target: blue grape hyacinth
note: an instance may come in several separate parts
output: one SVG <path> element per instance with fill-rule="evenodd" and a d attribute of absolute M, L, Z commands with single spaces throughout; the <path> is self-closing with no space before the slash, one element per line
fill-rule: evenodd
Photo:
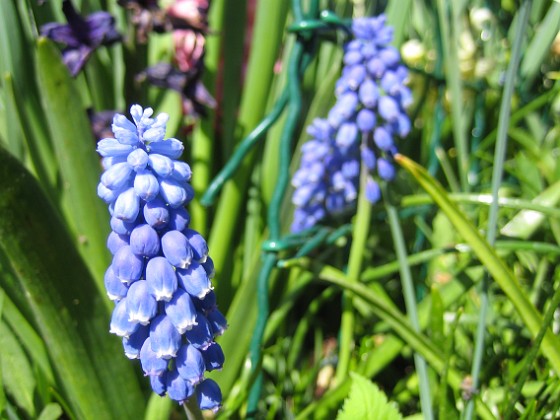
<path fill-rule="evenodd" d="M 107 246 L 113 256 L 112 262 L 105 274 L 105 284 L 108 297 L 115 302 L 109 331 L 121 337 L 126 357 L 140 360 L 143 371 L 149 377 L 153 390 L 160 395 L 166 395 L 180 404 L 195 394 L 201 409 L 217 410 L 221 403 L 220 389 L 214 381 L 204 378 L 205 372 L 222 368 L 225 356 L 214 339 L 223 333 L 227 326 L 226 319 L 216 307 L 216 300 L 211 284 L 215 269 L 205 240 L 197 231 L 189 228 L 190 216 L 184 207 L 195 196 L 189 182 L 192 171 L 187 163 L 177 160 L 184 150 L 180 140 L 164 137 L 168 115 L 162 113 L 152 119 L 152 109 L 133 105 L 130 110 L 132 121 L 119 113 L 114 116 L 112 128 L 115 137 L 99 140 L 98 149 L 104 169 L 98 188 L 98 194 L 109 206 L 112 230 L 107 239 Z"/>
<path fill-rule="evenodd" d="M 325 119 L 316 119 L 307 130 L 312 139 L 302 146 L 300 166 L 292 178 L 292 184 L 295 189 L 292 198 L 295 209 L 293 222 L 291 228 L 292 232 L 298 232 L 311 227 L 329 216 L 336 216 L 354 207 L 357 200 L 360 176 L 360 167 L 364 166 L 366 173 L 365 194 L 370 203 L 376 203 L 381 197 L 380 181 L 390 182 L 397 174 L 393 162 L 393 156 L 397 151 L 394 138 L 407 136 L 411 128 L 411 122 L 405 110 L 412 102 L 411 90 L 405 85 L 408 75 L 407 69 L 402 65 L 398 50 L 388 44 L 392 41 L 393 29 L 385 25 L 386 17 L 382 15 L 377 17 L 355 19 L 352 24 L 353 39 L 344 46 L 343 71 L 335 86 L 336 101 Z"/>

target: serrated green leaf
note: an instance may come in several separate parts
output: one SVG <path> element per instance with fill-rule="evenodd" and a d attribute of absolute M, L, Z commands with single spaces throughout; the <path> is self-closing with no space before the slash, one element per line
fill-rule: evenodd
<path fill-rule="evenodd" d="M 351 373 L 352 379 L 352 383 L 349 395 L 337 416 L 337 420 L 375 419 L 392 420 L 402 420 L 402 416 L 394 405 L 388 402 L 386 395 L 373 383 L 369 380 L 355 373 Z"/>
<path fill-rule="evenodd" d="M 109 217 L 103 202 L 95 194 L 101 170 L 90 125 L 76 87 L 61 59 L 59 52 L 50 41 L 40 38 L 37 44 L 37 62 L 38 78 L 42 101 L 62 178 L 63 192 L 62 206 L 65 217 L 71 228 L 76 243 L 95 279 L 99 290 L 104 290 L 103 281 L 103 274 L 109 264 L 109 254 L 106 248 L 106 239 L 109 229 Z"/>
<path fill-rule="evenodd" d="M 61 417 L 63 413 L 62 409 L 59 404 L 55 403 L 48 403 L 41 412 L 37 420 L 56 420 L 60 418 Z"/>
<path fill-rule="evenodd" d="M 0 276 L 0 285 L 23 313 L 32 317 L 34 326 L 44 341 L 64 396 L 74 411 L 73 415 L 81 419 L 140 419 L 144 403 L 132 365 L 122 355 L 122 347 L 119 339 L 108 335 L 109 316 L 105 303 L 106 299 L 97 292 L 94 281 L 79 255 L 65 226 L 32 175 L 23 168 L 20 163 L 5 150 L 0 148 L 0 191 L 2 195 L 0 202 L 0 252 L 3 256 L 2 263 L 8 262 L 13 276 Z"/>
<path fill-rule="evenodd" d="M 35 410 L 33 400 L 33 396 L 36 385 L 31 367 L 24 351 L 20 344 L 10 329 L 3 321 L 0 325 L 0 346 L 1 350 L 0 355 L 3 386 L 16 404 L 31 418 L 35 417 Z"/>
<path fill-rule="evenodd" d="M 539 212 L 531 210 L 522 210 L 517 214 L 501 229 L 500 233 L 506 236 L 527 239 L 540 227 L 545 220 L 545 215 Z M 557 181 L 546 189 L 531 201 L 534 205 L 535 204 L 551 207 L 556 207 L 560 199 L 560 181 Z"/>

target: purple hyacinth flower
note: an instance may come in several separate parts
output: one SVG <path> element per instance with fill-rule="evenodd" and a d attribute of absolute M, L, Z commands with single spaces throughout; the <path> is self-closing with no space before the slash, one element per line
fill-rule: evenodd
<path fill-rule="evenodd" d="M 165 396 L 167 389 L 167 379 L 168 371 L 164 371 L 161 375 L 151 375 L 149 376 L 150 380 L 150 384 L 153 391 L 157 394 L 161 396 Z"/>
<path fill-rule="evenodd" d="M 224 316 L 216 307 L 214 310 L 210 311 L 206 314 L 207 320 L 209 321 L 214 337 L 222 335 L 228 327 L 226 318 Z"/>
<path fill-rule="evenodd" d="M 139 170 L 136 175 L 134 181 L 133 187 L 135 192 L 138 197 L 147 202 L 151 201 L 157 197 L 159 193 L 160 188 L 159 183 L 155 175 L 149 170 Z"/>
<path fill-rule="evenodd" d="M 190 185 L 190 184 L 178 181 L 170 178 L 160 180 L 160 193 L 163 199 L 168 203 L 170 207 L 175 208 L 179 207 L 191 201 L 194 196 L 194 191 Z"/>
<path fill-rule="evenodd" d="M 105 271 L 104 279 L 104 283 L 107 295 L 110 300 L 117 301 L 123 298 L 127 295 L 128 288 L 115 274 L 111 266 Z"/>
<path fill-rule="evenodd" d="M 165 311 L 167 316 L 181 335 L 186 331 L 193 328 L 196 324 L 196 320 L 197 312 L 191 297 L 187 292 L 180 288 L 178 288 L 170 301 L 165 303 Z"/>
<path fill-rule="evenodd" d="M 165 257 L 154 257 L 148 261 L 146 268 L 146 280 L 151 294 L 155 297 L 157 301 L 170 301 L 177 288 L 177 277 L 173 267 Z"/>
<path fill-rule="evenodd" d="M 392 97 L 388 96 L 380 96 L 379 103 L 378 107 L 379 113 L 386 121 L 391 122 L 397 121 L 398 117 L 401 112 L 397 103 Z"/>
<path fill-rule="evenodd" d="M 184 233 L 188 240 L 192 250 L 193 254 L 193 259 L 200 263 L 204 263 L 208 256 L 208 246 L 206 240 L 196 231 L 192 229 L 185 229 Z"/>
<path fill-rule="evenodd" d="M 215 412 L 220 408 L 222 400 L 222 395 L 219 387 L 216 382 L 210 379 L 206 379 L 196 387 L 196 393 L 199 405 L 202 410 L 211 410 Z"/>
<path fill-rule="evenodd" d="M 388 161 L 387 159 L 381 158 L 379 158 L 377 164 L 377 170 L 380 177 L 384 180 L 389 181 L 393 180 L 396 174 L 396 172 L 393 164 Z"/>
<path fill-rule="evenodd" d="M 196 385 L 203 380 L 206 367 L 205 361 L 201 352 L 192 345 L 188 344 L 184 344 L 178 351 L 176 359 L 176 368 L 180 376 L 185 380 L 189 382 L 193 385 Z"/>
<path fill-rule="evenodd" d="M 171 399 L 177 401 L 180 405 L 191 396 L 194 392 L 194 386 L 190 382 L 185 380 L 181 377 L 175 368 L 167 373 L 166 380 L 166 385 L 167 393 Z"/>
<path fill-rule="evenodd" d="M 367 200 L 373 204 L 377 202 L 378 202 L 381 197 L 381 191 L 379 186 L 377 182 L 370 177 L 368 176 L 367 180 L 366 181 L 366 185 L 365 192 Z"/>
<path fill-rule="evenodd" d="M 119 195 L 115 202 L 115 204 L 113 212 L 113 216 L 116 218 L 130 223 L 135 221 L 139 213 L 140 207 L 140 203 L 139 198 L 134 189 L 131 187 Z"/>
<path fill-rule="evenodd" d="M 182 142 L 173 138 L 171 138 L 164 141 L 156 142 L 150 144 L 150 150 L 151 152 L 166 156 L 172 159 L 178 159 L 182 155 L 184 148 Z"/>
<path fill-rule="evenodd" d="M 173 230 L 164 234 L 161 239 L 162 251 L 169 263 L 178 268 L 186 268 L 191 264 L 193 257 L 193 251 L 186 236 L 182 233 L 178 231 Z"/>
<path fill-rule="evenodd" d="M 356 123 L 358 128 L 361 132 L 371 132 L 375 128 L 376 122 L 376 117 L 374 112 L 370 109 L 364 108 L 358 112 L 356 119 Z"/>
<path fill-rule="evenodd" d="M 190 222 L 190 215 L 184 207 L 178 207 L 180 208 L 172 209 L 169 213 L 169 221 L 167 226 L 169 230 L 174 230 L 181 231 L 185 230 L 188 226 Z"/>
<path fill-rule="evenodd" d="M 41 35 L 49 38 L 54 41 L 67 45 L 63 51 L 63 60 L 70 72 L 72 76 L 76 76 L 83 67 L 93 52 L 99 47 L 103 45 L 110 45 L 121 40 L 120 34 L 116 31 L 114 19 L 108 12 L 96 12 L 84 17 L 80 16 L 74 8 L 70 0 L 64 0 L 62 7 L 63 12 L 69 24 L 49 23 L 44 25 L 41 29 Z"/>
<path fill-rule="evenodd" d="M 169 176 L 172 172 L 174 167 L 173 160 L 166 156 L 157 154 L 149 154 L 149 165 L 158 176 L 165 178 Z"/>
<path fill-rule="evenodd" d="M 140 352 L 143 345 L 149 334 L 149 326 L 139 326 L 136 331 L 135 331 L 127 337 L 123 337 L 122 341 L 124 350 L 125 356 L 130 359 L 138 359 L 140 356 Z"/>
<path fill-rule="evenodd" d="M 128 337 L 141 325 L 137 322 L 134 322 L 129 320 L 127 308 L 127 303 L 126 298 L 124 298 L 118 302 L 113 311 L 110 324 L 110 332 L 118 336 L 123 337 Z"/>
<path fill-rule="evenodd" d="M 145 150 L 138 148 L 129 153 L 127 157 L 127 162 L 134 171 L 138 172 L 146 169 L 148 162 L 149 156 Z"/>
<path fill-rule="evenodd" d="M 146 280 L 138 280 L 131 285 L 128 291 L 126 299 L 127 299 L 127 312 L 129 317 L 129 321 L 133 322 L 137 322 L 143 325 L 148 325 L 157 312 L 157 301 L 150 293 Z"/>
<path fill-rule="evenodd" d="M 151 348 L 158 358 L 168 359 L 176 356 L 177 352 L 181 345 L 181 335 L 177 330 L 167 315 L 160 315 L 154 318 L 150 324 L 150 332 Z"/>
<path fill-rule="evenodd" d="M 195 299 L 194 301 L 196 308 L 204 313 L 206 313 L 215 309 L 216 307 L 216 296 L 214 292 L 215 291 L 209 291 L 203 299 Z"/>
<path fill-rule="evenodd" d="M 185 335 L 190 344 L 196 348 L 200 350 L 206 349 L 210 345 L 213 340 L 213 336 L 210 324 L 205 316 L 199 311 L 196 318 L 197 324 L 191 329 L 186 331 Z"/>
<path fill-rule="evenodd" d="M 162 229 L 166 227 L 169 221 L 169 210 L 164 201 L 159 198 L 158 198 L 146 203 L 143 209 L 143 215 L 145 219 L 148 224 L 156 229 Z"/>
<path fill-rule="evenodd" d="M 124 221 L 113 216 L 110 221 L 110 224 L 112 231 L 120 235 L 130 235 L 132 231 L 136 225 L 134 222 L 124 222 Z"/>
<path fill-rule="evenodd" d="M 225 361 L 225 357 L 222 349 L 220 345 L 214 342 L 208 348 L 201 352 L 205 362 L 205 366 L 207 371 L 218 370 L 222 369 L 223 365 Z"/>
<path fill-rule="evenodd" d="M 393 145 L 392 137 L 390 132 L 387 128 L 383 127 L 377 127 L 374 132 L 373 136 L 375 144 L 380 150 L 387 151 L 391 149 Z"/>
<path fill-rule="evenodd" d="M 134 254 L 146 257 L 153 257 L 157 256 L 160 250 L 160 239 L 156 230 L 148 224 L 141 224 L 134 228 L 130 235 L 130 245 L 131 249 Z"/>
<path fill-rule="evenodd" d="M 140 279 L 144 268 L 143 259 L 133 252 L 130 246 L 123 246 L 114 255 L 111 265 L 115 275 L 125 284 L 129 284 Z"/>
<path fill-rule="evenodd" d="M 140 354 L 139 358 L 140 358 L 142 368 L 146 376 L 156 376 L 164 374 L 167 370 L 168 366 L 168 360 L 161 358 L 152 350 L 152 345 L 151 338 L 149 335 L 145 340 L 141 348 Z"/>
<path fill-rule="evenodd" d="M 211 289 L 211 283 L 208 275 L 203 266 L 196 262 L 192 262 L 187 269 L 177 269 L 176 272 L 180 286 L 191 295 L 200 299 L 204 298 Z"/>
<path fill-rule="evenodd" d="M 108 249 L 113 256 L 122 246 L 129 245 L 129 237 L 126 235 L 121 235 L 113 231 L 108 235 L 106 244 Z"/>
<path fill-rule="evenodd" d="M 115 164 L 103 173 L 101 177 L 101 182 L 104 186 L 110 190 L 115 191 L 119 191 L 127 187 L 130 183 L 133 168 L 126 162 Z"/>

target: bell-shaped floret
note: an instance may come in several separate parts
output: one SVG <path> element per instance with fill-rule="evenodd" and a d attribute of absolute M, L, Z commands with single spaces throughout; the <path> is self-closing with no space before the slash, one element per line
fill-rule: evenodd
<path fill-rule="evenodd" d="M 381 196 L 381 191 L 379 186 L 377 182 L 370 177 L 372 176 L 368 176 L 366 180 L 365 194 L 368 201 L 374 204 L 380 200 Z"/>
<path fill-rule="evenodd" d="M 173 161 L 173 170 L 171 176 L 175 179 L 179 181 L 187 182 L 191 179 L 192 173 L 190 166 L 186 163 L 181 161 Z"/>
<path fill-rule="evenodd" d="M 212 332 L 210 324 L 206 318 L 203 313 L 199 312 L 198 311 L 196 321 L 198 323 L 184 333 L 189 343 L 199 350 L 203 350 L 207 348 L 213 340 Z"/>
<path fill-rule="evenodd" d="M 170 217 L 168 208 L 164 202 L 159 198 L 155 199 L 144 204 L 143 213 L 145 220 L 148 224 L 156 229 L 161 229 L 167 226 Z"/>
<path fill-rule="evenodd" d="M 364 108 L 358 112 L 356 119 L 356 124 L 358 128 L 361 132 L 371 132 L 374 128 L 376 124 L 376 117 L 374 112 L 370 109 Z"/>
<path fill-rule="evenodd" d="M 173 161 L 168 157 L 163 155 L 155 154 L 149 154 L 149 165 L 160 177 L 165 178 L 171 174 L 173 170 Z"/>
<path fill-rule="evenodd" d="M 393 140 L 390 131 L 386 127 L 380 126 L 375 129 L 373 138 L 375 143 L 378 148 L 384 151 L 387 151 L 391 149 L 393 145 Z"/>
<path fill-rule="evenodd" d="M 215 292 L 212 290 L 208 292 L 204 298 L 200 299 L 196 298 L 193 300 L 196 307 L 196 308 L 204 313 L 206 313 L 215 309 L 216 307 L 216 297 Z"/>
<path fill-rule="evenodd" d="M 382 158 L 379 158 L 377 164 L 377 171 L 380 177 L 384 180 L 389 181 L 393 180 L 396 174 L 395 168 L 394 168 L 393 164 L 386 159 Z"/>
<path fill-rule="evenodd" d="M 155 153 L 166 156 L 172 159 L 178 159 L 181 155 L 183 153 L 184 147 L 181 141 L 173 138 L 170 138 L 165 140 L 149 144 L 150 152 Z"/>
<path fill-rule="evenodd" d="M 122 246 L 129 245 L 129 237 L 126 235 L 121 235 L 113 231 L 108 235 L 106 245 L 113 256 Z"/>
<path fill-rule="evenodd" d="M 184 344 L 178 351 L 176 359 L 176 368 L 182 378 L 194 385 L 199 383 L 204 379 L 205 365 L 205 361 L 200 351 L 190 344 Z"/>
<path fill-rule="evenodd" d="M 145 169 L 148 163 L 148 155 L 144 149 L 138 148 L 131 152 L 127 157 L 127 162 L 133 170 L 137 172 Z"/>
<path fill-rule="evenodd" d="M 173 266 L 163 257 L 154 257 L 148 261 L 146 269 L 146 280 L 151 294 L 155 297 L 157 301 L 170 301 L 177 287 L 177 278 Z"/>
<path fill-rule="evenodd" d="M 143 269 L 143 259 L 132 251 L 131 246 L 122 246 L 115 254 L 112 261 L 112 267 L 115 274 L 122 282 L 128 284 L 140 279 Z"/>
<path fill-rule="evenodd" d="M 395 47 L 391 46 L 387 46 L 379 51 L 379 58 L 385 62 L 387 67 L 391 68 L 397 65 L 400 61 L 400 53 Z"/>
<path fill-rule="evenodd" d="M 382 118 L 389 122 L 393 122 L 397 121 L 399 116 L 401 112 L 399 108 L 398 104 L 392 97 L 388 96 L 381 96 L 379 102 L 378 111 Z"/>
<path fill-rule="evenodd" d="M 374 79 L 378 79 L 382 77 L 386 69 L 385 63 L 378 57 L 376 56 L 371 59 L 367 63 L 366 67 L 370 76 L 374 78 Z"/>
<path fill-rule="evenodd" d="M 143 345 L 149 334 L 149 327 L 140 325 L 129 337 L 124 337 L 122 341 L 123 346 L 124 350 L 125 356 L 130 359 L 138 359 L 140 356 L 140 352 Z"/>
<path fill-rule="evenodd" d="M 151 337 L 149 335 L 145 340 L 141 348 L 140 355 L 140 359 L 143 371 L 144 371 L 145 375 L 154 376 L 161 375 L 167 371 L 168 364 L 168 360 L 158 357 L 156 353 L 152 349 Z"/>
<path fill-rule="evenodd" d="M 207 348 L 207 349 L 201 352 L 204 359 L 205 365 L 207 371 L 220 370 L 223 366 L 225 359 L 223 351 L 220 345 L 214 342 Z"/>
<path fill-rule="evenodd" d="M 170 359 L 170 358 L 175 357 L 181 345 L 181 336 L 167 315 L 160 315 L 155 317 L 150 324 L 150 334 L 151 348 L 158 358 Z"/>
<path fill-rule="evenodd" d="M 182 233 L 175 230 L 171 230 L 163 235 L 161 239 L 161 244 L 163 253 L 169 262 L 174 266 L 180 268 L 185 268 L 189 266 L 193 258 L 193 250 L 186 236 Z"/>
<path fill-rule="evenodd" d="M 110 225 L 113 232 L 120 235 L 130 235 L 130 234 L 136 225 L 136 223 L 134 222 L 124 222 L 124 221 L 113 216 L 110 221 Z"/>
<path fill-rule="evenodd" d="M 191 297 L 187 292 L 180 288 L 178 288 L 175 292 L 172 299 L 168 302 L 165 303 L 165 312 L 173 324 L 181 334 L 190 329 L 196 324 L 196 320 L 197 312 Z"/>
<path fill-rule="evenodd" d="M 336 135 L 336 143 L 340 148 L 346 149 L 352 146 L 356 142 L 358 135 L 358 128 L 355 123 L 351 122 L 346 122 L 341 125 Z"/>
<path fill-rule="evenodd" d="M 196 391 L 197 398 L 199 406 L 201 410 L 211 410 L 216 413 L 221 406 L 222 400 L 222 396 L 221 391 L 217 383 L 211 379 L 207 378 L 197 386 Z"/>
<path fill-rule="evenodd" d="M 121 114 L 115 114 L 112 125 L 112 130 L 116 138 L 121 144 L 130 145 L 135 146 L 139 141 L 137 131 L 137 127 L 129 120 L 125 116 Z"/>
<path fill-rule="evenodd" d="M 111 319 L 110 324 L 110 332 L 118 336 L 123 337 L 129 337 L 132 333 L 136 331 L 140 324 L 136 322 L 129 321 L 128 316 L 127 305 L 127 301 L 125 297 L 120 301 L 119 301 L 113 310 Z"/>
<path fill-rule="evenodd" d="M 179 374 L 176 369 L 170 370 L 167 375 L 166 382 L 167 393 L 170 399 L 177 401 L 180 405 L 191 396 L 194 392 L 194 386 L 189 382 L 184 380 Z"/>
<path fill-rule="evenodd" d="M 166 384 L 168 371 L 164 371 L 161 375 L 151 375 L 150 378 L 150 384 L 154 393 L 159 394 L 157 395 L 163 396 L 165 395 L 167 390 L 167 386 Z"/>
<path fill-rule="evenodd" d="M 169 212 L 169 219 L 168 226 L 169 230 L 173 230 L 182 231 L 187 228 L 190 222 L 190 215 L 184 207 L 180 207 L 173 209 Z"/>
<path fill-rule="evenodd" d="M 343 76 L 346 80 L 349 86 L 352 90 L 356 90 L 362 83 L 365 79 L 367 74 L 365 67 L 359 64 L 346 68 L 348 69 Z"/>
<path fill-rule="evenodd" d="M 104 283 L 107 295 L 109 299 L 114 301 L 119 300 L 126 297 L 128 291 L 128 287 L 116 276 L 111 266 L 105 271 L 104 279 Z"/>
<path fill-rule="evenodd" d="M 131 179 L 132 181 L 133 168 L 126 162 L 118 163 L 112 166 L 103 173 L 101 177 L 101 183 L 106 187 L 111 190 L 117 191 L 121 190 L 127 186 L 129 186 Z"/>
<path fill-rule="evenodd" d="M 115 202 L 114 210 L 113 211 L 113 216 L 126 222 L 134 222 L 138 215 L 140 203 L 138 195 L 135 193 L 134 188 L 131 187 L 119 195 Z"/>
<path fill-rule="evenodd" d="M 97 195 L 104 201 L 109 204 L 115 201 L 119 195 L 121 191 L 117 191 L 108 189 L 104 184 L 100 182 L 97 187 Z"/>
<path fill-rule="evenodd" d="M 159 183 L 157 179 L 153 173 L 149 170 L 139 170 L 135 177 L 133 185 L 134 186 L 134 190 L 138 197 L 148 202 L 156 198 L 159 193 Z"/>
<path fill-rule="evenodd" d="M 143 224 L 134 228 L 130 235 L 130 245 L 132 252 L 138 255 L 148 257 L 154 257 L 159 253 L 160 247 L 160 239 L 158 234 L 155 229 L 148 224 Z"/>
<path fill-rule="evenodd" d="M 148 325 L 157 312 L 157 300 L 150 294 L 147 282 L 146 280 L 138 280 L 131 285 L 128 291 L 127 298 L 127 309 L 129 317 L 129 321 L 140 323 L 142 325 Z"/>
<path fill-rule="evenodd" d="M 213 279 L 215 275 L 215 269 L 213 261 L 211 258 L 212 257 L 208 257 L 204 263 L 202 265 L 206 272 L 209 280 Z"/>
<path fill-rule="evenodd" d="M 97 145 L 97 152 L 103 157 L 128 156 L 129 153 L 134 150 L 133 146 L 126 144 L 120 143 L 117 139 L 111 138 L 106 138 L 99 141 Z"/>
<path fill-rule="evenodd" d="M 360 149 L 362 161 L 364 164 L 370 171 L 374 169 L 376 165 L 376 157 L 374 151 L 370 148 L 364 144 L 362 144 Z"/>
<path fill-rule="evenodd" d="M 163 198 L 172 208 L 176 208 L 183 205 L 194 197 L 194 192 L 190 184 L 177 181 L 171 178 L 170 178 L 160 180 L 160 193 Z"/>
<path fill-rule="evenodd" d="M 196 262 L 192 262 L 187 269 L 176 269 L 178 280 L 180 286 L 191 295 L 200 299 L 204 298 L 208 292 L 212 289 L 210 279 L 209 279 L 206 271 L 203 266 Z"/>
<path fill-rule="evenodd" d="M 204 263 L 208 256 L 208 246 L 206 240 L 196 231 L 192 229 L 187 229 L 183 232 L 187 238 L 192 249 L 193 255 L 194 260 L 200 263 Z"/>
<path fill-rule="evenodd" d="M 224 333 L 228 326 L 227 321 L 223 314 L 216 308 L 214 310 L 210 311 L 206 314 L 207 320 L 209 321 L 214 337 L 220 336 Z"/>

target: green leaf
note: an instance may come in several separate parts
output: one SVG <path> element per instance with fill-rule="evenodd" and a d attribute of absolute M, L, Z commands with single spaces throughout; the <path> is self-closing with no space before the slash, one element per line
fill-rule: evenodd
<path fill-rule="evenodd" d="M 337 415 L 337 420 L 375 419 L 392 420 L 401 420 L 402 416 L 394 405 L 388 402 L 386 395 L 373 383 L 369 380 L 355 373 L 351 373 L 352 381 L 351 389 L 348 398 L 345 400 L 344 405 Z"/>
<path fill-rule="evenodd" d="M 527 293 L 522 288 L 517 279 L 501 258 L 496 254 L 496 250 L 483 238 L 477 229 L 450 198 L 443 188 L 424 168 L 402 155 L 398 154 L 394 158 L 401 166 L 405 168 L 428 194 L 447 216 L 457 231 L 471 247 L 473 251 L 484 265 L 495 281 L 508 297 L 533 337 L 536 337 L 540 330 L 542 323 L 542 316 L 528 298 Z M 551 363 L 556 372 L 560 374 L 560 339 L 552 333 L 549 328 L 542 343 L 542 351 L 544 355 Z"/>
<path fill-rule="evenodd" d="M 63 414 L 62 409 L 59 404 L 55 403 L 48 403 L 41 412 L 37 420 L 56 420 L 60 418 L 61 418 L 62 414 Z"/>
<path fill-rule="evenodd" d="M 3 149 L 0 149 L 0 189 L 2 196 L 0 203 L 0 262 L 10 265 L 6 269 L 14 275 L 0 275 L 0 285 L 22 312 L 31 317 L 34 326 L 44 341 L 63 395 L 74 411 L 71 415 L 85 419 L 140 418 L 145 405 L 131 364 L 122 354 L 122 346 L 119 339 L 108 334 L 109 316 L 105 302 L 106 298 L 98 293 L 91 275 L 81 259 L 65 226 L 32 175 L 24 169 L 18 161 Z"/>
<path fill-rule="evenodd" d="M 2 376 L 3 386 L 14 402 L 31 418 L 35 417 L 35 409 L 33 401 L 33 396 L 36 385 L 31 367 L 24 351 L 20 344 L 10 329 L 3 321 L 0 325 L 0 347 L 2 350 L 0 354 Z"/>
<path fill-rule="evenodd" d="M 546 219 L 543 213 L 532 210 L 522 210 L 517 214 L 501 229 L 500 234 L 511 237 L 526 239 L 530 238 Z M 555 208 L 560 200 L 560 181 L 557 181 L 532 200 L 531 203 L 548 207 Z"/>
<path fill-rule="evenodd" d="M 108 213 L 102 201 L 95 194 L 101 170 L 90 125 L 76 87 L 60 57 L 60 53 L 49 40 L 42 38 L 37 42 L 37 62 L 39 86 L 51 136 L 62 176 L 63 194 L 62 206 L 65 218 L 70 225 L 74 240 L 94 276 L 100 291 L 104 290 L 103 281 L 103 274 L 109 264 L 109 254 L 106 248 L 106 237 L 108 233 Z"/>

